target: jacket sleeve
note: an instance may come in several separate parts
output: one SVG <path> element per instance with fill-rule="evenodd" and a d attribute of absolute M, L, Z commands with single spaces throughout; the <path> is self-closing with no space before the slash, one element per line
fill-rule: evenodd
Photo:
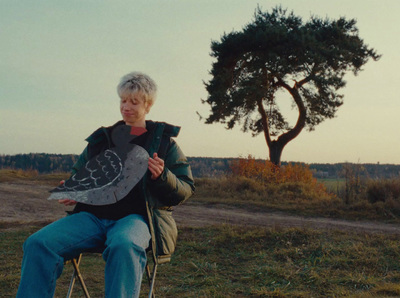
<path fill-rule="evenodd" d="M 71 176 L 78 172 L 82 167 L 84 167 L 88 160 L 88 147 L 86 147 L 83 151 L 78 158 L 78 159 L 73 166 L 71 170 Z"/>
<path fill-rule="evenodd" d="M 154 196 L 163 204 L 167 206 L 174 206 L 182 203 L 194 194 L 195 189 L 194 182 L 190 166 L 185 156 L 175 141 L 171 140 L 171 143 L 168 149 L 164 162 L 164 170 L 158 179 L 154 180 L 149 179 L 150 192 Z"/>

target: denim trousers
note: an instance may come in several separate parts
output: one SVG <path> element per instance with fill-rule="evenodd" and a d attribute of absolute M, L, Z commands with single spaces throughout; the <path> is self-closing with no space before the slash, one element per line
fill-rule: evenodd
<path fill-rule="evenodd" d="M 84 251 L 104 246 L 103 257 L 105 264 L 105 297 L 115 298 L 120 297 L 139 297 L 141 283 L 146 264 L 146 250 L 149 245 L 151 237 L 147 222 L 143 216 L 135 214 L 130 215 L 118 220 L 100 219 L 88 212 L 81 212 L 66 217 L 52 223 L 28 237 L 23 246 L 24 253 L 22 263 L 20 284 L 18 290 L 17 297 L 42 298 L 53 297 L 56 286 L 56 281 L 63 271 L 64 260 L 75 257 Z"/>

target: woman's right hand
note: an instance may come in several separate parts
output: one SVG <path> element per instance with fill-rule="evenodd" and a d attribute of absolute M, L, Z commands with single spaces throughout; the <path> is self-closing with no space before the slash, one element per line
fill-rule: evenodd
<path fill-rule="evenodd" d="M 64 204 L 66 206 L 73 206 L 77 204 L 77 202 L 73 200 L 69 199 L 61 199 L 57 201 L 61 204 Z M 65 180 L 61 180 L 60 183 L 61 185 L 65 183 Z"/>
<path fill-rule="evenodd" d="M 57 201 L 61 204 L 64 204 L 66 206 L 73 206 L 77 204 L 77 201 L 69 199 L 61 199 Z"/>

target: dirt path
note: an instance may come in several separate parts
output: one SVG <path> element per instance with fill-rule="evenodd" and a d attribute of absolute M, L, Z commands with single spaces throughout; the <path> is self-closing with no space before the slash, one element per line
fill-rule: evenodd
<path fill-rule="evenodd" d="M 359 232 L 394 234 L 400 234 L 400 225 L 395 225 L 371 222 L 355 222 L 351 221 L 322 218 L 309 218 L 284 214 L 276 212 L 252 212 L 237 208 L 222 206 L 217 206 L 209 207 L 192 203 L 188 203 L 175 208 L 174 216 L 179 226 L 203 226 L 220 224 L 224 223 L 231 224 L 254 226 L 275 227 L 294 227 L 320 229 L 336 229 Z M 22 225 L 50 222 L 65 216 L 65 211 L 72 208 L 60 205 L 53 201 L 47 201 L 48 191 L 53 187 L 30 182 L 25 182 L 21 183 L 0 183 L 0 228 L 5 229 L 15 227 Z"/>
<path fill-rule="evenodd" d="M 291 227 L 333 230 L 342 230 L 358 232 L 393 234 L 400 234 L 400 225 L 396 225 L 363 221 L 364 222 L 322 218 L 313 218 L 289 215 L 278 212 L 250 212 L 242 209 L 227 207 L 217 207 L 213 208 L 202 206 L 191 205 L 190 204 L 179 206 L 175 209 L 174 216 L 178 224 L 185 226 L 199 226 L 212 225 L 224 223 L 229 224 L 235 224 L 249 226 L 256 226 L 273 227 L 277 228 L 282 227 L 286 228 Z"/>

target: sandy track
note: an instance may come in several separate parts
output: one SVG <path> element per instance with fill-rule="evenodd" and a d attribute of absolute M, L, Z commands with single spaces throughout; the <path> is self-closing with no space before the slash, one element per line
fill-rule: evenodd
<path fill-rule="evenodd" d="M 258 226 L 278 228 L 287 228 L 292 227 L 331 230 L 342 230 L 358 232 L 393 234 L 400 234 L 400 225 L 388 224 L 363 221 L 352 221 L 323 218 L 313 218 L 289 215 L 278 212 L 252 212 L 237 208 L 217 207 L 213 208 L 209 207 L 190 205 L 186 205 L 178 206 L 175 210 L 174 217 L 179 225 L 188 226 L 197 226 L 212 225 L 224 223 L 229 224 L 235 224 L 249 226 Z"/>

